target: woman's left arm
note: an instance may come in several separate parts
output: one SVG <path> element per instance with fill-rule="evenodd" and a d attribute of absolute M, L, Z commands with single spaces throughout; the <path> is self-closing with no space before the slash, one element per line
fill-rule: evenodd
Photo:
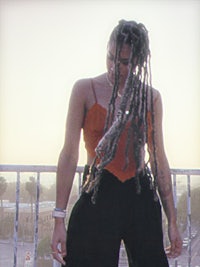
<path fill-rule="evenodd" d="M 168 234 L 171 245 L 166 251 L 168 257 L 176 257 L 181 254 L 182 246 L 182 241 L 177 227 L 176 218 L 176 213 L 175 209 L 172 189 L 171 174 L 167 158 L 165 152 L 163 139 L 162 122 L 162 102 L 161 97 L 159 92 L 155 90 L 154 97 L 154 132 L 153 136 L 155 145 L 155 151 L 152 144 L 152 141 L 150 145 L 149 143 L 150 159 L 151 167 L 153 174 L 157 176 L 157 181 L 158 189 L 163 208 L 165 212 L 168 222 Z M 156 174 L 156 168 L 157 170 L 157 175 Z M 154 160 L 156 156 L 156 161 Z"/>

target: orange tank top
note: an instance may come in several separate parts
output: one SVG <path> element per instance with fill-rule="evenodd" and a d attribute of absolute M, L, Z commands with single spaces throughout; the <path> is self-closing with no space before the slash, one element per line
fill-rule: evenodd
<path fill-rule="evenodd" d="M 93 158 L 96 156 L 95 149 L 97 146 L 104 133 L 104 128 L 107 112 L 108 111 L 97 102 L 96 96 L 93 86 L 93 93 L 94 91 L 95 102 L 93 106 L 88 110 L 84 120 L 83 131 L 83 135 L 86 149 L 89 155 Z M 119 180 L 123 182 L 135 176 L 136 168 L 135 160 L 133 151 L 130 150 L 128 157 L 129 161 L 127 166 L 125 160 L 125 153 L 126 145 L 128 130 L 128 126 L 126 126 L 121 135 L 119 141 L 114 159 L 104 168 L 106 169 L 116 176 Z M 126 169 L 125 167 L 126 164 Z"/>

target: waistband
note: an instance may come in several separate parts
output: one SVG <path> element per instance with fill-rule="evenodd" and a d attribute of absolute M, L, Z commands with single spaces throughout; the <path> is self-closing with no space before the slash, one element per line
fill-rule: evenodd
<path fill-rule="evenodd" d="M 131 183 L 136 183 L 136 177 L 131 177 L 125 181 L 123 182 L 120 180 L 119 180 L 117 176 L 116 176 L 106 169 L 103 169 L 102 174 L 101 173 L 102 178 L 100 179 L 104 180 L 107 179 L 111 179 L 117 183 L 125 185 Z M 141 184 L 150 186 L 151 188 L 152 180 L 153 180 L 151 172 L 147 165 L 140 173 L 139 172 L 138 178 Z M 90 165 L 85 164 L 87 165 L 84 166 L 83 177 L 83 184 L 84 184 L 87 178 L 87 177 L 90 173 Z"/>

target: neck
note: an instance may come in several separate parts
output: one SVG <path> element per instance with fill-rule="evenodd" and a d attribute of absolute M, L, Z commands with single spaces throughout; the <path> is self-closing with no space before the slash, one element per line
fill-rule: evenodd
<path fill-rule="evenodd" d="M 119 85 L 118 92 L 117 91 L 117 95 L 120 99 L 122 97 L 122 93 L 123 89 L 124 86 Z M 110 88 L 113 88 L 114 85 L 110 80 L 107 72 L 106 74 L 106 81 Z"/>

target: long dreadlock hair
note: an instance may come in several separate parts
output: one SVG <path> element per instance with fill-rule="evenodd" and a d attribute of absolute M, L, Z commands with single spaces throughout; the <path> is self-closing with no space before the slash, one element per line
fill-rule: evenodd
<path fill-rule="evenodd" d="M 92 166 L 83 190 L 88 192 L 92 192 L 92 202 L 95 203 L 103 169 L 114 157 L 116 152 L 119 139 L 128 121 L 131 122 L 128 130 L 128 134 L 125 152 L 125 169 L 128 164 L 128 157 L 130 150 L 133 151 L 136 165 L 136 173 L 135 178 L 137 182 L 137 192 L 140 193 L 141 189 L 139 179 L 139 175 L 142 170 L 142 164 L 144 156 L 142 152 L 145 144 L 148 140 L 148 103 L 150 103 L 152 130 L 152 142 L 154 162 L 154 179 L 151 185 L 156 197 L 157 179 L 157 172 L 156 151 L 154 125 L 154 115 L 153 96 L 150 61 L 151 54 L 150 54 L 148 34 L 147 30 L 143 24 L 130 21 L 121 20 L 111 34 L 109 42 L 115 42 L 116 48 L 114 62 L 115 60 L 115 81 L 113 86 L 112 95 L 109 103 L 106 121 L 104 131 L 104 135 L 96 148 L 97 157 L 96 157 Z M 124 44 L 131 46 L 131 51 L 129 61 L 129 70 L 124 89 L 120 105 L 116 117 L 114 116 L 115 112 L 115 104 L 119 87 L 120 67 L 120 53 Z M 132 137 L 133 139 L 133 147 L 130 146 Z M 96 160 L 98 157 L 98 165 L 96 165 Z"/>

